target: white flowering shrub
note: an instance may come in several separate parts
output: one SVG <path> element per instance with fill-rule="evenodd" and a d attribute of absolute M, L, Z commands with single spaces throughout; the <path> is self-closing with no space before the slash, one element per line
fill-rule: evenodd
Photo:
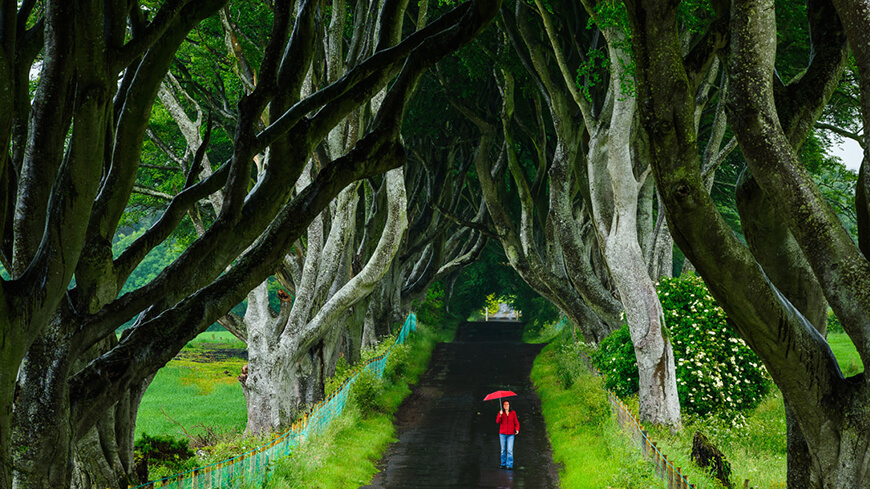
<path fill-rule="evenodd" d="M 713 298 L 700 277 L 692 277 L 663 279 L 657 287 L 675 357 L 677 384 L 681 406 L 684 413 L 704 417 L 716 415 L 724 419 L 742 418 L 742 413 L 757 406 L 770 389 L 770 380 L 760 360 L 733 331 L 726 321 L 726 315 Z M 608 387 L 620 396 L 638 391 L 636 362 L 627 327 L 623 326 L 623 331 L 612 334 L 617 344 L 605 344 L 611 337 L 604 341 L 594 357 L 595 364 L 607 377 Z M 626 364 L 634 366 L 634 372 L 627 372 Z"/>

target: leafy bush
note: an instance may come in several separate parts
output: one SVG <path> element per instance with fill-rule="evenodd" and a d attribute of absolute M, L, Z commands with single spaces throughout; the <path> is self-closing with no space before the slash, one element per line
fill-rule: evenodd
<path fill-rule="evenodd" d="M 621 329 L 611 334 L 600 343 L 598 350 L 592 354 L 593 365 L 605 376 L 605 387 L 621 398 L 625 398 L 639 391 L 639 379 L 638 368 L 628 326 L 624 325 Z"/>
<path fill-rule="evenodd" d="M 384 382 L 376 375 L 369 370 L 362 370 L 351 387 L 349 394 L 349 399 L 352 404 L 358 407 L 364 418 L 374 413 L 383 412 L 382 398 L 385 389 Z"/>
<path fill-rule="evenodd" d="M 407 344 L 402 344 L 394 347 L 387 359 L 384 369 L 384 379 L 390 382 L 395 382 L 400 378 L 404 376 L 408 369 L 409 363 L 411 356 L 411 347 Z"/>
<path fill-rule="evenodd" d="M 425 301 L 416 308 L 417 317 L 419 322 L 433 326 L 437 326 L 443 323 L 445 313 L 444 292 L 443 288 L 440 282 L 436 282 L 430 286 L 427 291 Z"/>
<path fill-rule="evenodd" d="M 337 389 L 344 381 L 348 376 L 351 371 L 351 366 L 342 354 L 337 361 L 333 376 L 326 379 L 324 387 L 326 397 L 327 396 Z"/>
<path fill-rule="evenodd" d="M 677 386 L 683 413 L 701 416 L 715 414 L 724 419 L 741 418 L 743 412 L 755 408 L 770 389 L 770 382 L 759 359 L 733 331 L 726 321 L 726 315 L 710 294 L 701 278 L 694 277 L 663 279 L 659 285 L 658 290 L 676 359 Z M 604 340 L 594 358 L 596 365 L 607 377 L 607 384 L 617 395 L 623 396 L 637 391 L 637 372 L 636 361 L 627 326 Z"/>
<path fill-rule="evenodd" d="M 186 470 L 196 465 L 194 457 L 195 453 L 189 448 L 188 440 L 175 438 L 168 435 L 162 435 L 152 436 L 145 433 L 134 443 L 134 451 L 137 459 L 144 460 L 149 468 L 149 475 L 152 479 Z M 153 466 L 160 466 L 156 471 Z"/>

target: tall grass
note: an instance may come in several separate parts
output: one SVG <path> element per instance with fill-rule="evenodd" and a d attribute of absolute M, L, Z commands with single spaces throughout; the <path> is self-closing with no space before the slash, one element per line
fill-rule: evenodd
<path fill-rule="evenodd" d="M 562 487 L 576 489 L 596 489 L 609 487 L 647 489 L 665 487 L 655 477 L 652 465 L 643 460 L 639 451 L 620 428 L 611 410 L 601 379 L 594 375 L 582 362 L 575 349 L 566 338 L 550 343 L 536 359 L 530 376 L 542 401 L 543 413 L 554 456 L 554 461 L 561 466 L 560 475 Z"/>

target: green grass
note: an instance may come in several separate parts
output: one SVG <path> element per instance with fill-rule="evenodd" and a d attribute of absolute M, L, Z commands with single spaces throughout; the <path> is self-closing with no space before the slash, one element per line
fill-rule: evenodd
<path fill-rule="evenodd" d="M 157 373 L 141 402 L 136 422 L 136 439 L 140 438 L 143 432 L 153 436 L 162 434 L 185 438 L 185 430 L 192 435 L 200 435 L 204 432 L 203 425 L 220 433 L 237 433 L 243 431 L 246 421 L 246 408 L 241 386 L 237 379 L 245 360 L 233 357 L 225 358 L 221 351 L 227 349 L 243 349 L 245 344 L 226 332 L 207 332 L 201 334 L 187 345 L 179 354 Z"/>
<path fill-rule="evenodd" d="M 683 430 L 674 434 L 665 428 L 651 427 L 650 436 L 675 465 L 682 467 L 689 481 L 700 489 L 721 487 L 703 470 L 689 460 L 695 431 L 701 431 L 718 448 L 724 453 L 732 468 L 732 481 L 738 487 L 743 487 L 744 480 L 749 480 L 750 487 L 763 488 L 784 488 L 786 472 L 786 445 L 784 411 L 781 395 L 775 388 L 757 408 L 748 414 L 743 426 L 731 426 L 717 418 L 703 419 L 684 418 Z M 637 412 L 635 398 L 633 412 Z"/>
<path fill-rule="evenodd" d="M 841 369 L 845 376 L 851 376 L 863 372 L 864 367 L 855 347 L 849 336 L 844 333 L 830 333 L 827 339 L 829 344 L 837 359 Z"/>
<path fill-rule="evenodd" d="M 452 320 L 445 328 L 437 330 L 418 323 L 418 331 L 409 338 L 410 349 L 407 369 L 396 383 L 386 383 L 384 393 L 379 399 L 380 410 L 363 413 L 350 402 L 341 416 L 323 433 L 311 437 L 293 451 L 289 457 L 276 462 L 272 477 L 265 487 L 269 489 L 340 489 L 368 484 L 377 472 L 376 464 L 390 443 L 395 442 L 395 429 L 393 425 L 393 415 L 401 403 L 410 393 L 410 387 L 427 368 L 432 351 L 437 343 L 452 340 L 459 320 Z"/>
<path fill-rule="evenodd" d="M 618 425 L 615 417 L 612 413 L 601 380 L 581 364 L 571 364 L 580 361 L 575 351 L 560 340 L 547 345 L 535 361 L 531 377 L 541 400 L 549 438 L 553 449 L 554 461 L 561 466 L 560 475 L 562 487 L 576 489 L 623 488 L 651 489 L 665 486 L 655 478 L 652 465 L 642 459 L 639 449 L 635 447 Z"/>

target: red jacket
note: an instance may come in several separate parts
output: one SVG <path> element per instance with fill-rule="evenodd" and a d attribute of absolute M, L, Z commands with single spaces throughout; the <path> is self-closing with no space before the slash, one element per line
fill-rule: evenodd
<path fill-rule="evenodd" d="M 510 410 L 508 414 L 503 416 L 500 412 L 497 416 L 497 424 L 499 424 L 499 434 L 513 435 L 518 432 L 520 427 L 516 413 L 514 410 Z"/>

